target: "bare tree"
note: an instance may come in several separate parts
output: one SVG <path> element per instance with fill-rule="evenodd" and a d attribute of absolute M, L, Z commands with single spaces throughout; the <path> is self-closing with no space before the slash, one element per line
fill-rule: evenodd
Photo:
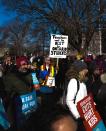
<path fill-rule="evenodd" d="M 9 35 L 8 34 L 9 30 L 4 27 L 1 27 L 0 30 L 0 37 L 1 35 L 0 40 L 0 47 L 5 48 L 7 47 L 7 40 Z"/>
<path fill-rule="evenodd" d="M 69 46 L 71 46 L 78 50 L 82 49 L 81 48 L 82 42 L 82 35 L 84 35 L 86 41 L 84 47 L 85 51 L 87 49 L 94 33 L 97 29 L 98 23 L 101 17 L 104 15 L 106 2 L 105 0 L 99 0 L 100 2 L 97 0 L 57 0 L 53 1 L 55 0 L 48 1 L 50 0 L 35 0 L 37 1 L 29 0 L 3 0 L 4 5 L 10 9 L 16 10 L 19 14 L 23 14 L 27 16 L 27 18 L 32 20 L 35 24 L 35 25 L 39 25 L 39 24 L 47 27 L 47 30 L 51 30 L 49 29 L 53 27 L 50 25 L 54 25 L 58 31 L 60 33 L 64 35 L 64 34 L 69 36 Z"/>
<path fill-rule="evenodd" d="M 12 43 L 14 48 L 15 48 L 17 56 L 18 55 L 22 55 L 24 46 L 27 40 L 29 28 L 30 28 L 30 21 L 27 21 L 23 23 L 21 22 L 17 19 L 16 20 L 12 22 L 12 23 L 7 26 L 7 27 L 9 31 L 9 37 L 8 41 L 11 45 Z"/>

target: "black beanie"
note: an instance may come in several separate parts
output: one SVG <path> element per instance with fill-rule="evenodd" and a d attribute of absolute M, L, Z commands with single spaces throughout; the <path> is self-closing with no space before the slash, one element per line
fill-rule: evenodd
<path fill-rule="evenodd" d="M 84 61 L 80 60 L 78 60 L 74 62 L 73 65 L 76 69 L 77 70 L 79 71 L 77 72 L 83 71 L 81 70 L 87 69 L 87 65 Z"/>

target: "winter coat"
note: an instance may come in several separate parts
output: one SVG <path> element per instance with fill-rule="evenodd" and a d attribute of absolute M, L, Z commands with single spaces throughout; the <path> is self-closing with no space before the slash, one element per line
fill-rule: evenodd
<path fill-rule="evenodd" d="M 68 86 L 66 98 L 66 103 L 68 106 L 70 110 L 76 119 L 80 118 L 80 116 L 76 106 L 77 105 L 77 101 L 78 102 L 83 99 L 83 98 L 87 96 L 87 92 L 86 85 L 82 82 L 79 81 L 79 88 L 78 93 L 77 91 L 77 87 L 78 89 L 77 84 L 77 80 L 73 78 L 73 79 L 70 80 Z M 75 95 L 76 97 L 75 103 L 74 104 Z M 75 94 L 77 93 L 77 95 Z"/>
<path fill-rule="evenodd" d="M 101 81 L 102 83 L 100 87 L 97 95 L 97 99 L 100 104 L 102 104 L 102 106 L 106 106 L 106 73 L 102 74 L 100 78 L 101 78 Z"/>
<path fill-rule="evenodd" d="M 22 74 L 18 72 L 14 73 L 10 73 L 12 72 L 8 73 L 5 75 L 3 79 L 5 87 L 5 90 L 9 96 L 12 96 L 16 93 L 20 95 L 21 95 L 31 92 L 32 78 L 30 73 Z"/>

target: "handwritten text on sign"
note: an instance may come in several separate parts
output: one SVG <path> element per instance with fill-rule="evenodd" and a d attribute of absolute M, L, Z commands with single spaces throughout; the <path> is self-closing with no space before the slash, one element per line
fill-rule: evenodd
<path fill-rule="evenodd" d="M 50 57 L 55 58 L 66 58 L 67 50 L 68 40 L 68 36 L 64 35 L 51 35 L 51 40 L 50 53 Z"/>

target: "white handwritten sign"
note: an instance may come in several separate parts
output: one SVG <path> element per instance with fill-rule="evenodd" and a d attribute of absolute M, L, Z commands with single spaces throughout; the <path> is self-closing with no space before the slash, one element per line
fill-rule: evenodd
<path fill-rule="evenodd" d="M 53 58 L 66 58 L 67 52 L 68 40 L 68 36 L 64 35 L 58 35 L 52 34 L 51 37 L 50 51 L 50 57 Z"/>

